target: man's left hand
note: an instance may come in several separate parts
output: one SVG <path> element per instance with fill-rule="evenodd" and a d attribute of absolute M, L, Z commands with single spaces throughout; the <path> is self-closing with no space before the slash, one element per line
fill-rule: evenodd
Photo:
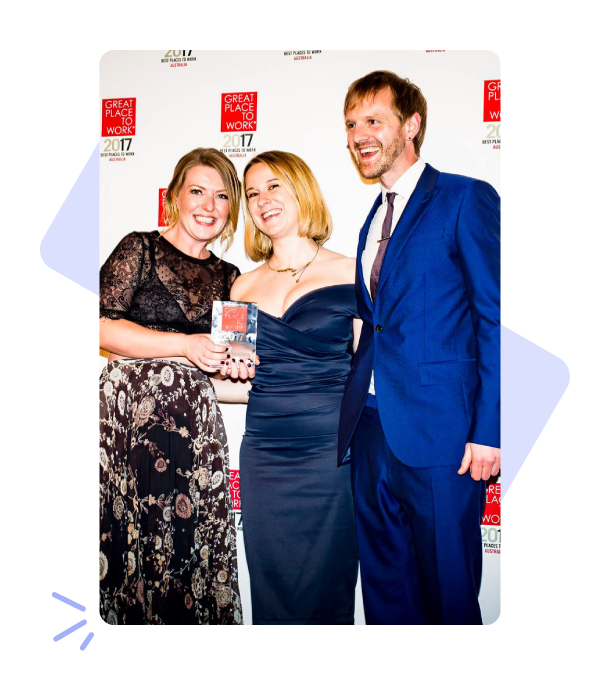
<path fill-rule="evenodd" d="M 471 476 L 473 480 L 488 480 L 490 476 L 495 476 L 499 473 L 501 464 L 501 449 L 484 445 L 480 445 L 475 443 L 467 443 L 461 465 L 458 471 L 458 475 L 464 475 L 470 466 Z"/>

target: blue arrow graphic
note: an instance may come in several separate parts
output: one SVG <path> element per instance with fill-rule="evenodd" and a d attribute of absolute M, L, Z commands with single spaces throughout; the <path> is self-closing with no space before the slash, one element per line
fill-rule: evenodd
<path fill-rule="evenodd" d="M 99 622 L 98 607 L 98 598 L 68 598 L 58 593 L 52 593 L 52 626 L 58 626 L 68 624 L 70 627 L 55 635 L 52 639 L 53 642 L 58 642 L 77 630 L 86 626 L 97 626 Z M 89 632 L 86 636 L 80 647 L 80 651 L 86 651 L 95 633 Z"/>

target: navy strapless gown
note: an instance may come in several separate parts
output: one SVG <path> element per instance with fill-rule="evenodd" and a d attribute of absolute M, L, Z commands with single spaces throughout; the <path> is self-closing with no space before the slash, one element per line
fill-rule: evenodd
<path fill-rule="evenodd" d="M 358 556 L 349 465 L 337 467 L 337 440 L 341 401 L 350 368 L 353 318 L 357 316 L 354 284 L 323 287 L 302 296 L 279 319 L 259 311 L 257 346 L 261 361 L 256 373 L 249 399 L 240 459 L 241 498 L 245 549 L 251 580 L 252 618 L 254 624 L 341 624 L 354 622 L 354 597 L 358 566 Z"/>

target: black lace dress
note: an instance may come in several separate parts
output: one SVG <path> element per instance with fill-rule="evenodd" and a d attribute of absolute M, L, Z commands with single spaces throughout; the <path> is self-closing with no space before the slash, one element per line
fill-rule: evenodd
<path fill-rule="evenodd" d="M 167 359 L 122 359 L 108 363 L 100 379 L 100 615 L 110 624 L 242 624 L 242 617 L 238 581 L 235 528 L 229 493 L 229 461 L 226 435 L 213 388 L 208 377 L 199 370 Z M 240 270 L 212 255 L 204 261 L 186 255 L 156 233 L 132 233 L 123 238 L 101 269 L 100 316 L 109 319 L 125 319 L 155 330 L 187 333 L 209 333 L 213 299 L 228 299 L 230 289 Z"/>

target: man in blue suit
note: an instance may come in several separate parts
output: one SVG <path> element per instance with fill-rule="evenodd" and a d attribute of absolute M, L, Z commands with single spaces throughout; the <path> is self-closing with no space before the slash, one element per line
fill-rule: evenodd
<path fill-rule="evenodd" d="M 500 470 L 500 423 L 499 196 L 489 184 L 463 176 L 441 173 L 419 158 L 426 127 L 427 104 L 419 88 L 389 71 L 375 71 L 351 84 L 344 105 L 349 150 L 362 177 L 379 179 L 382 188 L 361 230 L 357 258 L 357 301 L 363 327 L 342 404 L 339 439 L 339 462 L 351 460 L 365 615 L 368 624 L 481 624 L 478 596 L 482 569 L 480 520 L 485 503 L 485 481 Z"/>

